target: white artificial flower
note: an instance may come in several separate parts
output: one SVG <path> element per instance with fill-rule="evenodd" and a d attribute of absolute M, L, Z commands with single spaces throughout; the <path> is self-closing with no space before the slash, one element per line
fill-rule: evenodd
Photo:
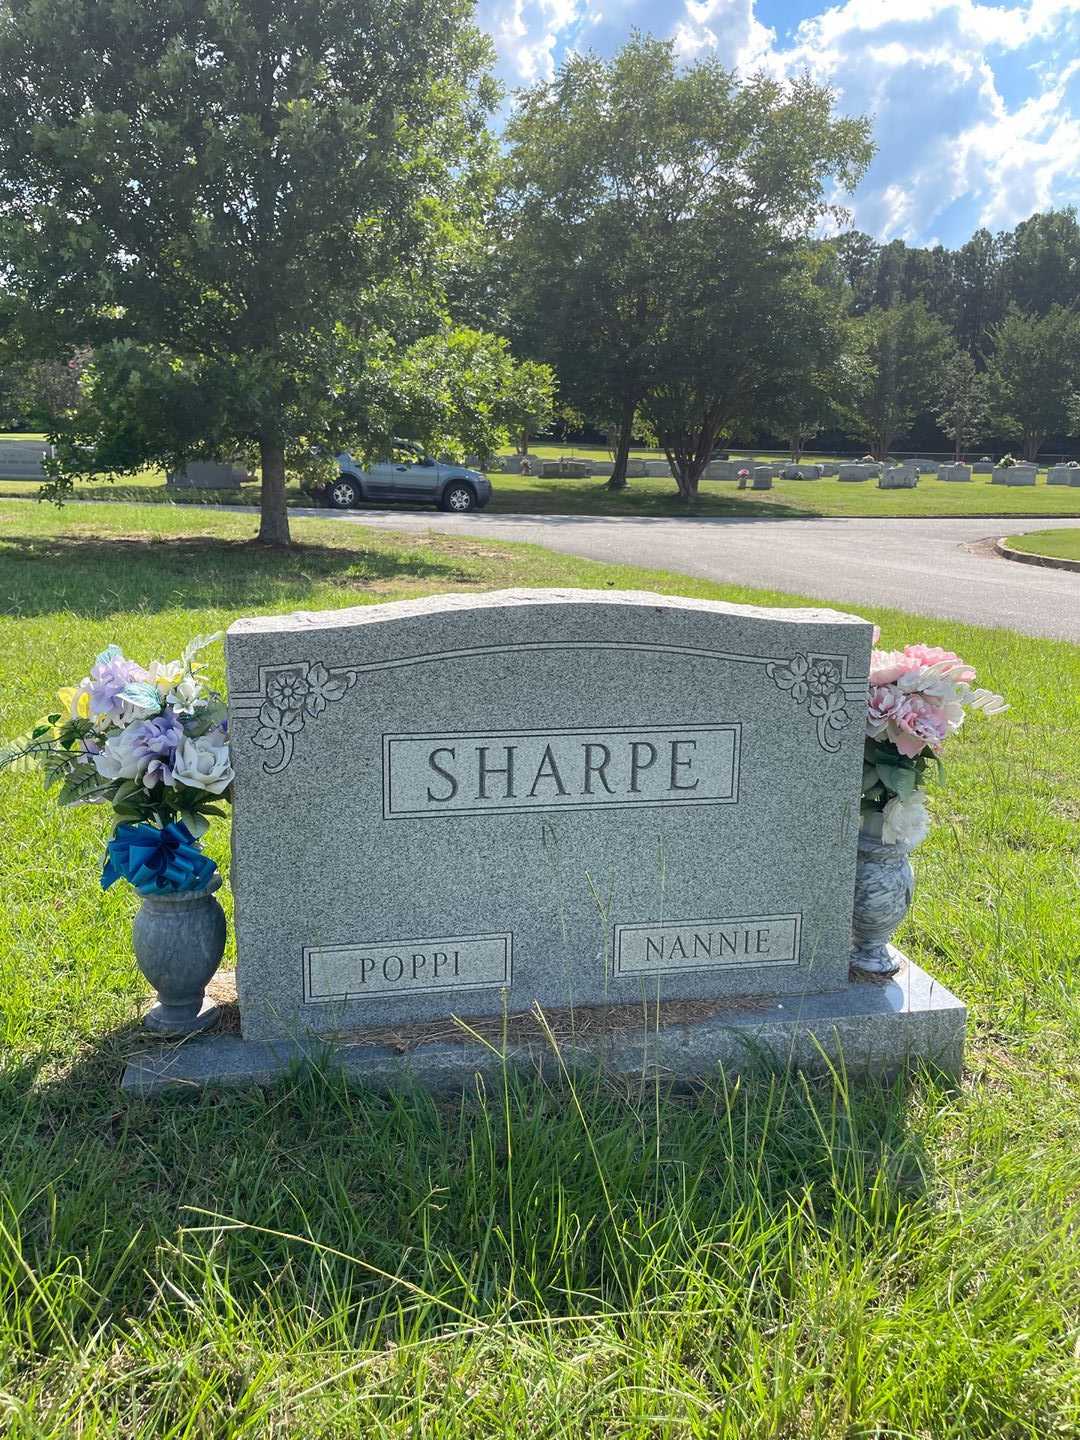
<path fill-rule="evenodd" d="M 227 741 L 221 733 L 186 738 L 179 747 L 172 768 L 174 785 L 204 790 L 214 794 L 222 794 L 234 778 Z"/>
<path fill-rule="evenodd" d="M 147 667 L 147 680 L 162 690 L 166 690 L 182 678 L 184 671 L 182 662 L 178 660 L 167 662 L 155 660 Z"/>
<path fill-rule="evenodd" d="M 166 703 L 177 712 L 183 714 L 189 714 L 193 712 L 196 703 L 202 696 L 202 689 L 199 680 L 189 673 L 182 676 L 169 691 L 166 697 Z"/>
<path fill-rule="evenodd" d="M 150 758 L 144 750 L 137 750 L 136 743 L 135 727 L 130 727 L 111 735 L 102 748 L 92 756 L 95 768 L 102 777 L 111 781 L 123 779 L 139 780 L 148 764 Z"/>
<path fill-rule="evenodd" d="M 887 844 L 895 844 L 911 849 L 918 845 L 929 833 L 931 821 L 921 791 L 917 789 L 906 799 L 895 797 L 886 804 L 882 813 L 882 840 Z"/>

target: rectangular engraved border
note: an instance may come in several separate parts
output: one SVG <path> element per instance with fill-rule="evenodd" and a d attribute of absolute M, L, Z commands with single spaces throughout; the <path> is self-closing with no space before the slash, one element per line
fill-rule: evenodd
<path fill-rule="evenodd" d="M 386 991 L 373 995 L 369 993 L 346 993 L 311 997 L 311 959 L 314 954 L 331 954 L 344 951 L 368 950 L 411 945 L 434 946 L 478 941 L 501 940 L 503 944 L 503 979 L 478 982 L 456 982 L 454 986 L 438 985 L 408 988 L 407 995 L 442 993 L 449 989 L 460 991 L 508 987 L 512 982 L 513 932 L 491 932 L 480 934 L 451 937 L 416 937 L 332 945 L 302 946 L 303 1003 L 313 1005 L 368 1000 L 376 1001 L 394 999 L 393 991 Z"/>
<path fill-rule="evenodd" d="M 636 979 L 678 975 L 686 973 L 723 973 L 727 971 L 748 968 L 760 969 L 797 968 L 801 963 L 801 946 L 802 912 L 777 915 L 764 915 L 684 920 L 673 917 L 663 921 L 639 922 L 614 926 L 612 957 L 612 977 L 619 979 Z M 620 968 L 623 933 L 666 928 L 747 925 L 771 921 L 794 921 L 794 959 L 781 961 L 739 961 L 720 965 L 682 966 L 671 969 L 636 969 L 623 972 Z"/>
<path fill-rule="evenodd" d="M 682 725 L 562 727 L 531 729 L 389 733 L 382 735 L 382 819 L 438 819 L 472 815 L 550 813 L 571 810 L 589 810 L 593 811 L 628 808 L 675 807 L 734 804 L 739 801 L 742 736 L 742 721 L 715 723 L 686 722 Z M 391 746 L 395 741 L 441 739 L 453 740 L 480 739 L 509 739 L 517 736 L 533 738 L 538 737 L 585 735 L 609 735 L 678 734 L 689 729 L 700 731 L 726 731 L 734 734 L 731 792 L 728 796 L 706 798 L 622 800 L 572 802 L 525 805 L 492 805 L 440 811 L 424 810 L 391 810 L 388 782 Z"/>

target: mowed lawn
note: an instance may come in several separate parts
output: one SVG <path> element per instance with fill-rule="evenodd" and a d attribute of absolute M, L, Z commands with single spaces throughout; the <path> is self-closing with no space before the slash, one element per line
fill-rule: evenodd
<path fill-rule="evenodd" d="M 917 854 L 918 893 L 899 943 L 972 1006 L 967 1073 L 956 1089 L 923 1074 L 905 1084 L 718 1077 L 681 1096 L 651 1078 L 619 1087 L 597 1076 L 551 1085 L 515 1078 L 456 1100 L 350 1091 L 330 1074 L 302 1074 L 270 1090 L 123 1101 L 116 1086 L 146 992 L 129 950 L 134 895 L 97 886 L 108 817 L 92 808 L 58 814 L 32 777 L 0 777 L 0 1147 L 0 1429 L 11 1438 L 196 1437 L 529 1437 L 654 1440 L 945 1440 L 1074 1437 L 1080 1426 L 1080 872 L 1080 647 L 867 608 L 889 646 L 915 639 L 956 647 L 1014 707 L 996 722 L 971 721 L 946 762 L 947 788 L 934 789 L 935 832 Z M 263 554 L 248 546 L 252 517 L 161 506 L 54 509 L 0 502 L 0 732 L 17 733 L 112 640 L 138 659 L 165 656 L 241 614 L 369 603 L 432 592 L 523 585 L 631 587 L 791 606 L 793 599 L 575 560 L 532 548 L 433 536 L 416 539 L 297 520 L 295 552 Z M 218 826 L 209 847 L 227 873 L 227 832 Z M 320 857 L 297 854 L 298 880 Z"/>
<path fill-rule="evenodd" d="M 1039 471 L 1036 486 L 995 486 L 982 474 L 965 483 L 943 482 L 935 476 L 922 476 L 916 490 L 878 490 L 876 481 L 842 482 L 835 478 L 806 481 L 775 479 L 771 491 L 739 491 L 735 481 L 703 481 L 697 498 L 690 507 L 678 497 L 673 479 L 662 477 L 631 478 L 623 491 L 611 492 L 601 476 L 582 480 L 532 478 L 494 472 L 490 477 L 495 490 L 487 513 L 514 513 L 649 516 L 713 515 L 897 517 L 963 516 L 1080 516 L 1080 487 L 1048 486 L 1045 471 Z M 162 473 L 148 470 L 128 481 L 75 482 L 75 494 L 80 498 L 144 503 L 254 505 L 259 503 L 258 485 L 246 485 L 238 491 L 183 490 L 166 487 Z M 0 480 L 0 497 L 36 498 L 39 488 L 37 482 Z M 301 507 L 313 504 L 293 480 L 287 486 L 288 504 Z M 556 446 L 537 447 L 536 454 L 552 458 L 561 453 Z"/>
<path fill-rule="evenodd" d="M 1069 560 L 1080 563 L 1080 528 L 1051 531 L 1034 531 L 1018 536 L 1009 537 L 1006 543 L 1012 548 L 1034 554 Z"/>

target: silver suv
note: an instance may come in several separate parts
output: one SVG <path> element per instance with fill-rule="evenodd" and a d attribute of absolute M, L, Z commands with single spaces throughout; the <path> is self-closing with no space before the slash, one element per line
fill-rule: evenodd
<path fill-rule="evenodd" d="M 431 503 L 446 511 L 462 513 L 485 506 L 491 498 L 492 488 L 489 480 L 482 473 L 457 464 L 438 462 L 414 446 L 396 441 L 390 456 L 366 468 L 345 451 L 336 457 L 339 473 L 334 479 L 311 487 L 311 492 L 336 509 L 349 509 L 365 501 L 377 503 L 398 502 Z"/>

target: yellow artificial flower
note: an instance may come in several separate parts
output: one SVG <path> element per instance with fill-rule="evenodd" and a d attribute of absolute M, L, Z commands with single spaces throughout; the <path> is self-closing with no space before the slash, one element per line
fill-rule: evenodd
<path fill-rule="evenodd" d="M 164 662 L 156 661 L 151 664 L 148 673 L 149 679 L 159 690 L 164 697 L 183 677 L 183 666 L 178 662 Z"/>
<path fill-rule="evenodd" d="M 65 687 L 58 692 L 58 699 L 61 705 L 72 719 L 81 718 L 87 720 L 90 716 L 90 697 L 89 692 L 75 687 Z"/>

